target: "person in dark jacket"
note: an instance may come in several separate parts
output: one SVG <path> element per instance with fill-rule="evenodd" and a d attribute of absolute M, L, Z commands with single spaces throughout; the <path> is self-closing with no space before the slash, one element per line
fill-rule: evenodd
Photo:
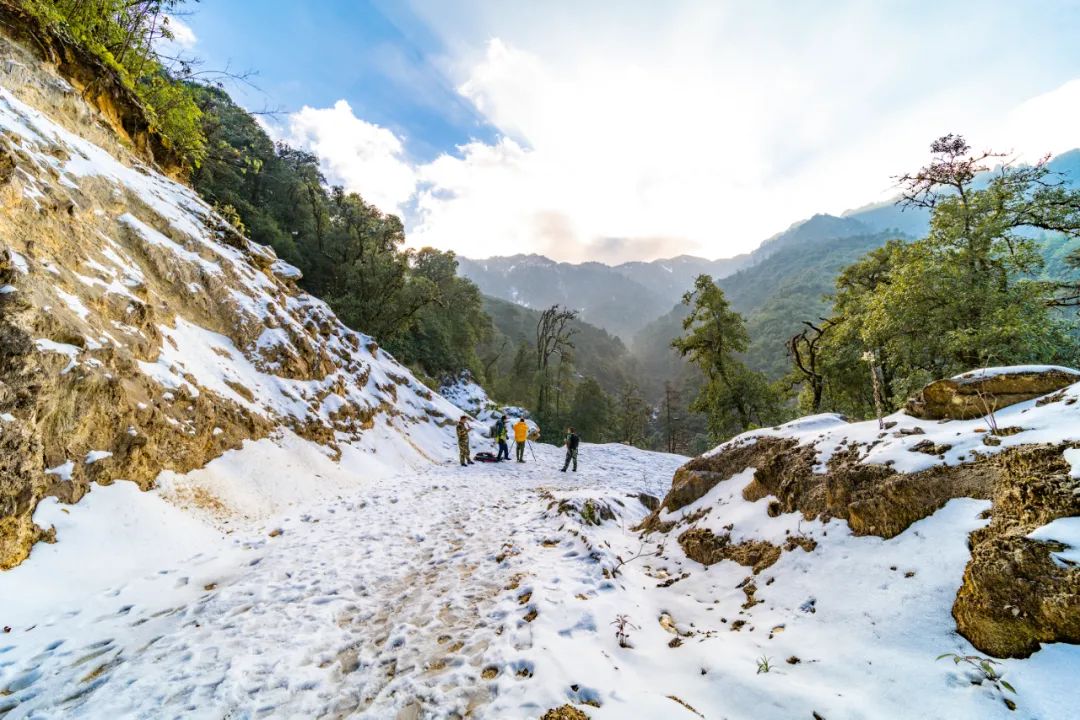
<path fill-rule="evenodd" d="M 568 427 L 564 442 L 566 449 L 566 455 L 564 465 L 561 471 L 566 472 L 568 467 L 573 463 L 573 471 L 577 473 L 578 467 L 578 448 L 580 440 L 573 427 Z"/>
<path fill-rule="evenodd" d="M 474 464 L 470 456 L 468 417 L 463 415 L 459 420 L 456 427 L 460 462 L 462 466 Z"/>
<path fill-rule="evenodd" d="M 503 415 L 495 426 L 495 438 L 498 443 L 498 451 L 496 459 L 498 461 L 505 460 L 510 461 L 509 450 L 507 441 L 508 439 L 507 416 Z"/>

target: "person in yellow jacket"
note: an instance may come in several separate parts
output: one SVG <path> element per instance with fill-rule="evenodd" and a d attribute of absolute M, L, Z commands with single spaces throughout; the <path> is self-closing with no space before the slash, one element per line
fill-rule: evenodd
<path fill-rule="evenodd" d="M 520 463 L 525 463 L 524 456 L 526 445 L 528 438 L 528 426 L 523 418 L 519 418 L 517 422 L 513 425 L 514 437 L 516 445 L 516 460 Z"/>

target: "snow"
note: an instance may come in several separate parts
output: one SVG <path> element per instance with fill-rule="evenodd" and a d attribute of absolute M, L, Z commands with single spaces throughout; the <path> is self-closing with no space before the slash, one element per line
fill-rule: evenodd
<path fill-rule="evenodd" d="M 40 338 L 35 340 L 35 345 L 40 351 L 57 353 L 68 356 L 70 362 L 61 372 L 61 374 L 66 374 L 78 364 L 78 357 L 81 351 L 79 347 L 69 344 L 56 342 L 45 338 Z"/>
<path fill-rule="evenodd" d="M 80 298 L 76 296 L 54 287 L 54 291 L 68 307 L 74 313 L 82 320 L 86 320 L 90 313 L 89 309 L 83 303 Z"/>
<path fill-rule="evenodd" d="M 1008 448 L 1028 444 L 1057 444 L 1080 441 L 1080 382 L 1054 394 L 1054 402 L 1039 402 L 1045 398 L 1015 404 L 995 411 L 994 419 L 999 429 L 1013 429 L 1013 433 L 995 438 L 997 445 L 984 442 L 991 428 L 987 419 L 938 421 L 920 420 L 901 411 L 883 418 L 886 428 L 880 429 L 877 420 L 850 423 L 837 414 L 823 414 L 806 417 L 777 427 L 751 431 L 738 436 L 714 448 L 706 455 L 714 455 L 732 447 L 755 442 L 760 438 L 768 437 L 795 440 L 799 446 L 813 446 L 817 459 L 814 470 L 824 473 L 831 458 L 839 451 L 854 449 L 861 463 L 887 465 L 900 472 L 915 472 L 939 465 L 952 465 L 975 460 L 977 456 L 994 455 Z M 926 441 L 940 447 L 949 446 L 940 456 L 915 450 L 915 446 Z M 1023 368 L 1042 366 L 1017 366 Z"/>
<path fill-rule="evenodd" d="M 1048 524 L 1038 528 L 1026 537 L 1039 541 L 1053 541 L 1068 546 L 1066 550 L 1052 553 L 1053 557 L 1065 563 L 1080 565 L 1080 517 L 1066 517 L 1057 519 Z"/>
<path fill-rule="evenodd" d="M 302 277 L 302 272 L 294 266 L 280 259 L 273 262 L 270 269 L 273 274 L 284 279 L 297 280 Z"/>
<path fill-rule="evenodd" d="M 991 367 L 974 370 L 955 376 L 952 380 L 965 381 L 972 381 L 995 376 L 1018 374 L 1034 374 L 1052 372 L 1059 372 L 1080 377 L 1080 371 L 1067 367 L 1052 365 L 1018 365 L 1014 366 Z"/>
<path fill-rule="evenodd" d="M 52 497 L 41 502 L 33 518 L 42 527 L 55 527 L 59 543 L 35 545 L 29 561 L 0 575 L 0 622 L 14 628 L 12 635 L 0 638 L 0 648 L 14 644 L 17 656 L 23 642 L 35 643 L 38 636 L 47 635 L 68 644 L 60 653 L 69 655 L 75 642 L 98 640 L 96 618 L 105 618 L 105 612 L 120 620 L 116 610 L 133 601 L 160 606 L 183 597 L 195 598 L 194 589 L 178 585 L 180 571 L 197 581 L 205 570 L 199 566 L 226 560 L 233 545 L 209 525 L 163 501 L 157 493 L 143 493 L 133 483 L 121 481 L 108 486 L 97 486 L 76 505 L 64 505 Z M 0 685 L 5 685 L 18 675 L 8 667 L 0 668 Z M 215 558 L 199 554 L 214 553 Z M 39 624 L 32 632 L 26 628 Z"/>
<path fill-rule="evenodd" d="M 429 692 L 448 706 L 462 707 L 481 685 L 470 662 L 452 663 L 442 675 L 430 669 L 449 649 L 435 625 L 465 640 L 469 632 L 499 643 L 493 626 L 475 627 L 473 593 L 500 590 L 522 566 L 521 559 L 501 564 L 490 559 L 518 532 L 500 520 L 518 517 L 535 527 L 521 529 L 521 545 L 548 532 L 534 484 L 556 479 L 557 449 L 541 449 L 544 465 L 459 467 L 430 463 L 388 428 L 384 434 L 345 448 L 340 463 L 329 459 L 322 448 L 290 435 L 251 443 L 186 476 L 164 473 L 159 490 L 140 494 L 127 482 L 97 488 L 71 509 L 46 501 L 34 519 L 44 526 L 56 525 L 59 543 L 36 548 L 29 562 L 0 577 L 0 597 L 7 598 L 0 613 L 14 629 L 5 637 L 0 686 L 16 689 L 0 703 L 19 703 L 6 718 L 54 714 L 63 706 L 65 717 L 143 717 L 178 714 L 188 717 L 219 717 L 228 712 L 310 718 L 354 697 L 360 687 L 375 697 L 365 717 L 391 717 L 413 691 Z M 654 478 L 655 491 L 683 457 L 646 455 L 620 446 L 605 446 L 594 459 L 584 445 L 582 483 L 601 476 L 640 477 L 657 464 L 666 470 Z M 193 497 L 216 497 L 230 509 L 216 518 L 195 507 L 189 514 L 170 504 Z M 339 656 L 354 647 L 360 653 L 362 669 L 342 677 Z M 479 482 L 495 495 L 481 506 L 468 489 Z M 490 612 L 517 594 L 477 599 Z M 386 662 L 398 656 L 398 677 L 387 681 Z M 74 703 L 62 702 L 74 689 L 89 690 Z M 473 576 L 460 575 L 463 562 L 477 565 Z M 83 679 L 101 665 L 100 684 Z M 483 653 L 478 644 L 449 654 Z M 94 662 L 71 664 L 89 654 Z M 374 644 L 384 631 L 391 639 Z M 69 581 L 76 592 L 60 589 Z"/>
<path fill-rule="evenodd" d="M 55 476 L 60 480 L 66 482 L 70 482 L 74 467 L 73 461 L 69 460 L 58 466 L 44 470 L 45 474 Z"/>
<path fill-rule="evenodd" d="M 1080 448 L 1069 448 L 1063 451 L 1063 457 L 1070 465 L 1070 476 L 1075 479 L 1080 479 Z"/>
<path fill-rule="evenodd" d="M 0 286 L 0 294 L 8 294 L 16 292 L 18 290 L 13 286 L 8 284 L 4 284 L 6 285 Z"/>
<path fill-rule="evenodd" d="M 99 450 L 92 450 L 86 454 L 84 462 L 86 464 L 93 464 L 102 460 L 112 457 L 113 453 L 109 451 Z"/>
<path fill-rule="evenodd" d="M 338 462 L 318 446 L 288 433 L 250 443 L 187 475 L 163 473 L 158 490 L 142 494 L 129 482 L 96 488 L 76 506 L 42 503 L 34 520 L 57 529 L 58 544 L 36 546 L 29 562 L 0 576 L 0 616 L 14 629 L 0 640 L 1 709 L 14 705 L 4 719 L 38 717 L 401 717 L 423 699 L 418 717 L 538 718 L 549 707 L 589 699 L 601 707 L 582 707 L 593 719 L 694 717 L 672 695 L 708 717 L 748 718 L 835 717 L 1065 718 L 1080 700 L 1080 688 L 1068 680 L 1080 664 L 1077 646 L 1048 646 L 1028 659 L 1003 661 L 1001 671 L 1019 689 L 1019 713 L 1010 713 L 990 689 L 972 685 L 962 669 L 933 659 L 944 651 L 973 652 L 955 633 L 950 608 L 966 563 L 968 533 L 982 525 L 986 501 L 958 499 L 891 540 L 853 536 L 842 521 L 795 523 L 819 544 L 813 552 L 793 550 L 755 578 L 762 603 L 746 611 L 739 584 L 750 571 L 726 561 L 706 569 L 684 557 L 674 541 L 652 535 L 643 543 L 631 529 L 646 513 L 636 493 L 662 494 L 683 458 L 614 445 L 581 445 L 581 473 L 559 473 L 560 449 L 536 443 L 538 462 L 458 467 L 451 446 L 422 441 L 434 463 L 381 423 L 373 436 L 346 445 Z M 793 526 L 791 517 L 769 518 L 762 504 L 739 500 L 745 472 L 710 493 L 739 533 L 779 538 Z M 555 510 L 559 501 L 608 503 L 617 518 L 594 527 Z M 631 617 L 630 648 L 618 647 L 611 623 L 619 613 Z M 758 675 L 756 659 L 769 656 L 772 671 Z"/>
<path fill-rule="evenodd" d="M 9 248 L 8 250 L 9 256 L 13 265 L 18 272 L 25 275 L 29 273 L 29 266 L 25 257 L 21 254 Z"/>

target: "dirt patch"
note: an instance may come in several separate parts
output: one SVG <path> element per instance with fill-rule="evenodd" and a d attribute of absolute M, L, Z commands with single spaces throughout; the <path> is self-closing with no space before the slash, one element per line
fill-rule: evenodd
<path fill-rule="evenodd" d="M 678 536 L 678 541 L 686 556 L 705 565 L 711 565 L 724 560 L 731 560 L 741 565 L 752 568 L 755 574 L 775 563 L 780 557 L 781 549 L 771 543 L 760 540 L 747 540 L 737 543 L 732 543 L 730 533 L 716 535 L 711 530 L 703 528 L 691 528 Z"/>
<path fill-rule="evenodd" d="M 557 708 L 550 709 L 544 713 L 540 720 L 589 720 L 590 716 L 578 709 L 568 704 Z"/>

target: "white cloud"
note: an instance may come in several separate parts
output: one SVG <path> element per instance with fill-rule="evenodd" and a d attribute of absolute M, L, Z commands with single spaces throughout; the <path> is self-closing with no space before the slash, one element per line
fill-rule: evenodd
<path fill-rule="evenodd" d="M 459 90 L 505 137 L 490 144 L 473 141 L 417 170 L 424 188 L 409 224 L 411 245 L 430 244 L 478 257 L 515 252 L 542 252 L 563 260 L 652 258 L 689 251 L 717 258 L 750 250 L 766 237 L 815 212 L 838 212 L 892 196 L 892 178 L 925 162 L 931 140 L 947 132 L 964 132 L 975 145 L 1039 147 L 1056 152 L 1080 145 L 1080 128 L 1075 123 L 1080 83 L 1024 102 L 1067 78 L 1068 63 L 1052 58 L 1074 52 L 1070 33 L 1054 31 L 1052 14 L 1032 15 L 1007 4 L 989 5 L 976 14 L 952 2 L 914 9 L 851 0 L 826 7 L 819 4 L 624 4 L 617 16 L 602 6 L 585 4 L 475 3 L 451 12 L 439 3 L 419 3 L 417 11 L 453 50 L 446 66 L 458 78 Z M 964 42 L 956 42 L 957 27 L 964 27 Z"/>
<path fill-rule="evenodd" d="M 1038 159 L 1048 153 L 1057 154 L 1080 146 L 1080 79 L 1074 79 L 1054 89 L 1023 102 L 1006 115 L 1001 127 L 994 132 L 997 146 L 1014 150 L 1022 158 L 1030 161 Z"/>
<path fill-rule="evenodd" d="M 196 35 L 191 27 L 175 16 L 167 15 L 166 20 L 169 30 L 173 33 L 172 43 L 183 49 L 188 50 L 195 46 L 198 40 Z"/>
<path fill-rule="evenodd" d="M 474 257 L 535 251 L 569 261 L 645 259 L 687 252 L 720 258 L 751 250 L 764 238 L 815 212 L 837 212 L 893 196 L 892 177 L 924 163 L 931 140 L 947 132 L 962 132 L 977 147 L 1014 148 L 1030 156 L 1080 146 L 1080 83 L 1066 59 L 1076 46 L 1067 25 L 1008 4 L 988 4 L 975 15 L 964 5 L 945 2 L 919 9 L 850 0 L 829 4 L 656 3 L 623 4 L 617 17 L 603 4 L 475 3 L 462 6 L 422 2 L 415 10 L 447 46 L 443 69 L 500 135 L 492 142 L 472 140 L 424 165 L 409 164 L 401 137 L 356 117 L 344 100 L 327 109 L 306 108 L 290 117 L 284 139 L 319 153 L 328 178 L 358 192 L 383 209 L 404 212 L 411 246 L 431 245 Z"/>
<path fill-rule="evenodd" d="M 324 174 L 332 184 L 340 184 L 350 191 L 359 193 L 366 200 L 385 212 L 401 214 L 405 203 L 413 196 L 416 185 L 416 174 L 405 155 L 402 141 L 390 130 L 357 118 L 348 102 L 339 99 L 333 107 L 319 109 L 306 106 L 289 116 L 282 137 L 294 146 L 312 151 L 319 156 Z"/>

